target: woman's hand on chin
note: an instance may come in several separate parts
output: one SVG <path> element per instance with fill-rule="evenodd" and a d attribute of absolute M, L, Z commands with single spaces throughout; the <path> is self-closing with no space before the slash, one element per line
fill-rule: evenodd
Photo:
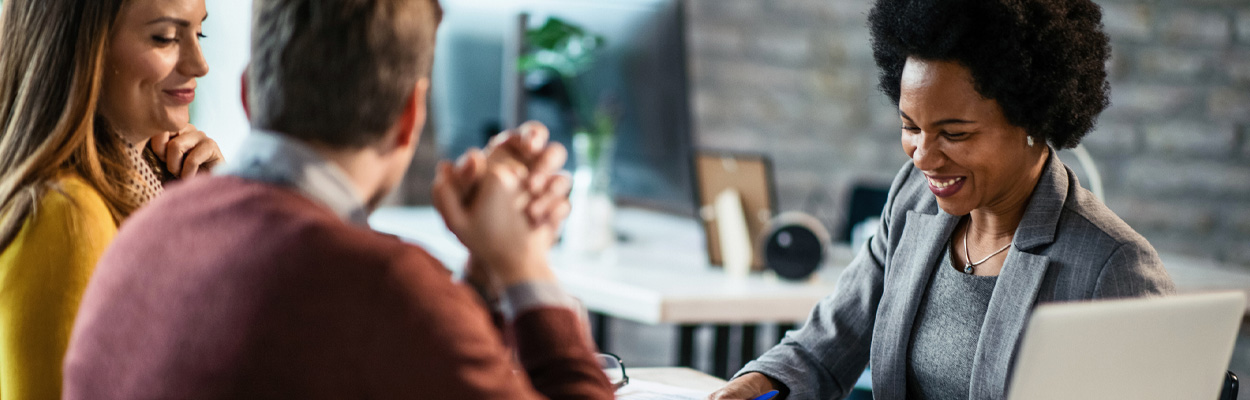
<path fill-rule="evenodd" d="M 150 146 L 158 158 L 165 163 L 168 171 L 182 180 L 199 174 L 208 174 L 212 168 L 220 164 L 224 158 L 216 142 L 200 131 L 193 124 L 187 124 L 183 129 L 177 132 L 166 132 L 151 138 Z"/>

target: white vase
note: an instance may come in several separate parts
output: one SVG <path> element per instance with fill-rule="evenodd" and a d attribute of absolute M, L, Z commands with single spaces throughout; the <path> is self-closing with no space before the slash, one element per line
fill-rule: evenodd
<path fill-rule="evenodd" d="M 563 231 L 562 246 L 565 252 L 575 255 L 595 257 L 600 256 L 615 246 L 616 238 L 613 222 L 614 206 L 610 189 L 611 164 L 613 147 L 610 139 L 604 139 L 607 143 L 601 143 L 596 157 L 591 156 L 592 143 L 588 134 L 578 134 L 574 136 L 573 146 L 577 165 L 574 171 L 570 199 L 571 210 Z"/>

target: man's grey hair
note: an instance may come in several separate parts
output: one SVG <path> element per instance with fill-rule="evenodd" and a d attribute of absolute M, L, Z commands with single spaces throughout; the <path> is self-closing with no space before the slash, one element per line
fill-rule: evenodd
<path fill-rule="evenodd" d="M 340 148 L 361 148 L 379 140 L 396 121 L 419 79 L 429 76 L 434 52 L 435 33 L 443 12 L 437 0 L 254 0 L 251 49 L 252 59 L 247 73 L 250 114 L 253 126 L 318 144 Z"/>

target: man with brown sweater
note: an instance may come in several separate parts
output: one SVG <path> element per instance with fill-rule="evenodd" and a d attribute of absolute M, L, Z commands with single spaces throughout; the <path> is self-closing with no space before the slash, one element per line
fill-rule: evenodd
<path fill-rule="evenodd" d="M 128 220 L 95 271 L 81 305 L 65 365 L 64 397 L 71 399 L 214 398 L 402 398 L 463 399 L 612 398 L 612 389 L 597 366 L 578 319 L 547 265 L 546 252 L 555 237 L 555 224 L 567 214 L 567 181 L 547 179 L 546 163 L 564 157 L 560 147 L 544 152 L 542 127 L 529 125 L 531 141 L 512 141 L 488 154 L 472 153 L 457 169 L 442 163 L 434 186 L 435 202 L 449 227 L 471 251 L 471 274 L 487 296 L 501 299 L 503 325 L 516 349 L 509 349 L 478 294 L 460 284 L 427 252 L 367 228 L 367 213 L 398 183 L 411 160 L 423 125 L 435 31 L 442 12 L 436 0 L 255 0 L 251 65 L 245 77 L 245 102 L 254 128 L 239 159 L 224 175 L 180 184 Z"/>

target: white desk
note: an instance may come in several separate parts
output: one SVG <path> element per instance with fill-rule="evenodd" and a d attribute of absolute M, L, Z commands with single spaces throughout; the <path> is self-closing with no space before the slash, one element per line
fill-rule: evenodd
<path fill-rule="evenodd" d="M 812 306 L 831 292 L 841 272 L 854 256 L 850 248 L 842 245 L 832 245 L 827 263 L 812 281 L 799 283 L 783 281 L 770 274 L 757 273 L 745 279 L 730 279 L 718 268 L 707 264 L 702 229 L 694 220 L 641 210 L 624 208 L 617 210 L 617 229 L 626 240 L 610 254 L 593 261 L 563 254 L 558 247 L 552 251 L 553 266 L 566 290 L 578 297 L 592 310 L 643 323 L 720 323 L 795 322 L 805 320 Z M 369 219 L 375 230 L 393 234 L 420 244 L 454 271 L 460 269 L 468 256 L 464 248 L 445 227 L 437 213 L 430 207 L 379 208 Z M 1160 255 L 1179 291 L 1242 290 L 1250 297 L 1250 271 L 1186 256 L 1165 253 Z"/>
<path fill-rule="evenodd" d="M 707 261 L 702 229 L 695 220 L 642 210 L 625 208 L 617 210 L 615 221 L 622 240 L 611 252 L 595 259 L 586 259 L 564 253 L 558 246 L 551 252 L 553 268 L 565 290 L 580 299 L 592 314 L 597 342 L 602 349 L 610 342 L 606 335 L 611 318 L 621 318 L 647 324 L 675 324 L 679 326 L 676 366 L 692 367 L 694 363 L 694 337 L 699 324 L 716 324 L 712 353 L 712 374 L 724 378 L 730 373 L 728 365 L 730 324 L 744 324 L 740 352 L 742 360 L 756 357 L 755 339 L 759 323 L 779 323 L 780 331 L 806 319 L 814 305 L 833 291 L 839 274 L 852 259 L 848 247 L 834 247 L 825 265 L 813 280 L 802 282 L 791 282 L 778 279 L 772 273 L 754 273 L 744 278 L 731 278 Z M 370 224 L 378 231 L 389 233 L 419 244 L 454 271 L 463 267 L 468 253 L 447 229 L 432 207 L 410 208 L 382 208 L 370 216 Z"/>
<path fill-rule="evenodd" d="M 747 278 L 733 279 L 707 263 L 702 229 L 696 221 L 643 210 L 617 209 L 616 226 L 623 239 L 612 253 L 593 261 L 563 254 L 558 247 L 552 251 L 553 267 L 563 287 L 579 299 L 606 324 L 604 317 L 621 318 L 648 324 L 671 323 L 681 325 L 678 366 L 691 366 L 694 329 L 697 324 L 718 324 L 714 352 L 714 375 L 723 377 L 729 332 L 727 324 L 790 323 L 803 321 L 816 303 L 832 292 L 839 275 L 854 255 L 849 247 L 836 245 L 831 248 L 826 264 L 811 281 L 799 283 L 783 281 L 770 274 L 756 273 Z M 370 223 L 378 231 L 390 233 L 420 244 L 452 270 L 462 269 L 468 253 L 446 228 L 437 213 L 430 207 L 382 208 L 371 216 Z M 1231 289 L 1250 292 L 1250 271 L 1183 256 L 1163 254 L 1161 258 L 1181 292 Z M 742 350 L 745 358 L 753 358 L 754 346 Z M 598 343 L 606 343 L 606 338 L 600 335 Z"/>
<path fill-rule="evenodd" d="M 783 281 L 771 274 L 757 273 L 743 279 L 732 279 L 707 262 L 702 231 L 698 224 L 690 219 L 634 209 L 619 209 L 616 217 L 618 231 L 625 239 L 613 252 L 597 259 L 584 259 L 562 253 L 558 247 L 552 251 L 553 266 L 563 287 L 593 311 L 648 324 L 795 322 L 804 321 L 815 303 L 833 291 L 838 275 L 850 259 L 849 249 L 836 248 L 817 280 L 799 283 Z M 466 251 L 446 229 L 441 220 L 431 208 L 382 208 L 371 216 L 370 223 L 378 231 L 390 233 L 420 244 L 452 269 L 460 269 L 467 257 Z"/>
<path fill-rule="evenodd" d="M 1228 290 L 1239 290 L 1245 292 L 1250 298 L 1250 270 L 1243 267 L 1225 265 L 1188 256 L 1165 253 L 1161 253 L 1160 257 L 1177 288 L 1178 292 L 1198 292 Z M 1245 319 L 1250 319 L 1250 303 L 1245 314 Z"/>
<path fill-rule="evenodd" d="M 710 392 L 717 390 L 725 384 L 725 380 L 708 375 L 693 369 L 681 367 L 661 367 L 627 368 L 626 374 L 632 379 L 638 379 L 661 383 L 674 386 L 696 390 Z"/>

